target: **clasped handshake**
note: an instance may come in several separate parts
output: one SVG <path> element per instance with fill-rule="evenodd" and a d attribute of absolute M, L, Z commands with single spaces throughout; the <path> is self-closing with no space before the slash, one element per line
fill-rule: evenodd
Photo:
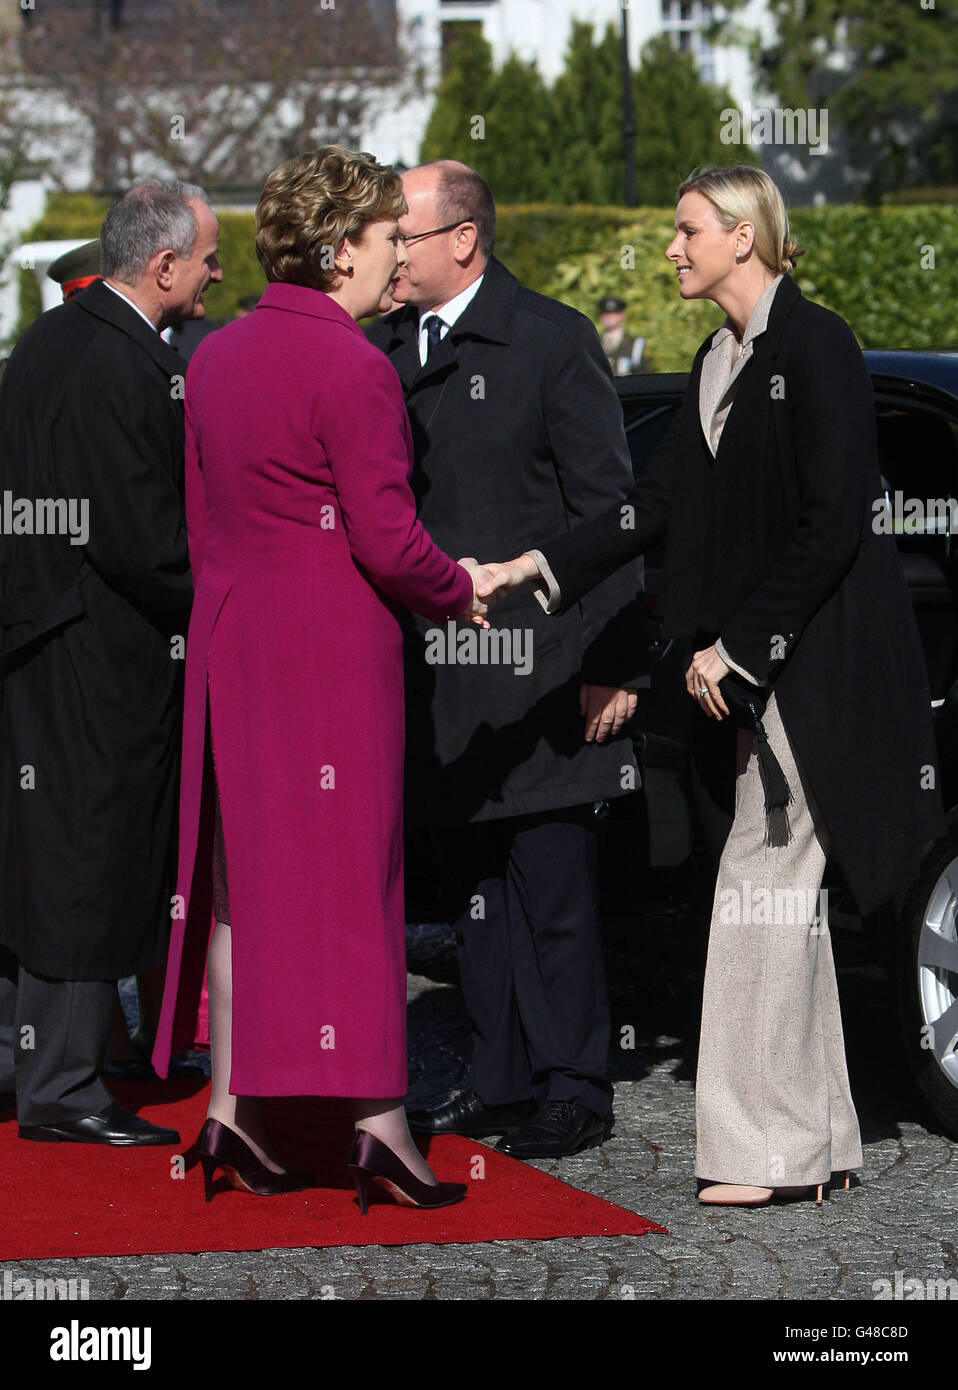
<path fill-rule="evenodd" d="M 474 557 L 461 558 L 458 563 L 468 571 L 473 581 L 473 598 L 470 605 L 461 616 L 472 621 L 481 627 L 488 628 L 487 615 L 499 600 L 511 591 L 539 578 L 539 571 L 532 557 L 524 554 L 516 559 L 503 563 L 488 562 L 480 565 Z"/>

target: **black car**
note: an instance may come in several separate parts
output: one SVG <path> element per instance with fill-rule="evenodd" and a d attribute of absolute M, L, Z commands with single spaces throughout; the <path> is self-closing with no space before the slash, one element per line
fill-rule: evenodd
<path fill-rule="evenodd" d="M 889 525 L 895 533 L 924 648 L 931 690 L 947 824 L 946 835 L 927 849 L 919 878 L 902 900 L 861 923 L 872 953 L 890 965 L 896 980 L 901 1038 L 910 1069 L 923 1096 L 946 1133 L 958 1139 L 958 619 L 958 352 L 866 351 L 875 395 L 879 457 L 889 514 L 875 524 Z M 644 770 L 650 865 L 680 865 L 691 853 L 695 829 L 683 779 L 688 722 L 681 654 L 661 636 L 655 613 L 662 582 L 662 546 L 646 554 L 646 593 L 653 640 L 653 684 L 640 703 L 637 734 Z M 640 478 L 678 408 L 688 383 L 686 374 L 656 375 L 617 378 L 635 475 Z M 841 886 L 833 888 L 829 869 L 829 903 L 844 907 Z"/>

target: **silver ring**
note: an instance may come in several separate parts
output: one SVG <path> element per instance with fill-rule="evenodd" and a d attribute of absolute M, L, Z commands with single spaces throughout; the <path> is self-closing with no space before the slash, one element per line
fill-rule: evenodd
<path fill-rule="evenodd" d="M 709 692 L 707 687 L 704 686 L 699 688 L 698 693 L 700 697 L 703 696 L 708 695 Z"/>

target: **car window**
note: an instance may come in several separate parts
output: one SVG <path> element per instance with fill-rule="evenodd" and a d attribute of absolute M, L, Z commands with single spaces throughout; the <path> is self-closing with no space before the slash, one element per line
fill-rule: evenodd
<path fill-rule="evenodd" d="M 958 427 L 943 415 L 925 409 L 879 404 L 876 419 L 879 464 L 894 533 L 904 548 L 949 555 L 958 547 Z"/>
<path fill-rule="evenodd" d="M 655 449 L 664 437 L 681 403 L 678 399 L 645 399 L 623 402 L 624 420 L 634 475 L 637 479 L 643 475 Z"/>
<path fill-rule="evenodd" d="M 682 401 L 676 398 L 656 399 L 644 399 L 623 402 L 624 421 L 634 476 L 637 480 L 643 476 L 655 450 L 666 434 Z M 664 562 L 665 542 L 664 538 L 649 547 L 645 555 L 647 592 L 654 594 L 660 581 L 659 576 Z"/>
<path fill-rule="evenodd" d="M 888 513 L 884 522 L 895 536 L 924 649 L 933 699 L 943 699 L 958 675 L 958 433 L 954 421 L 929 408 L 878 400 L 876 421 L 879 462 Z"/>

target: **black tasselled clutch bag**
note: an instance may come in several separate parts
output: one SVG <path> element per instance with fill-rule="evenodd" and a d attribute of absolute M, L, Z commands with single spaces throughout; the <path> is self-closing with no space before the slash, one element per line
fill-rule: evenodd
<path fill-rule="evenodd" d="M 752 685 L 734 671 L 730 671 L 719 683 L 719 689 L 737 727 L 750 730 L 756 736 L 760 775 L 765 795 L 765 813 L 785 810 L 795 800 L 777 757 L 769 744 L 763 720 L 769 693 L 768 689 Z"/>

